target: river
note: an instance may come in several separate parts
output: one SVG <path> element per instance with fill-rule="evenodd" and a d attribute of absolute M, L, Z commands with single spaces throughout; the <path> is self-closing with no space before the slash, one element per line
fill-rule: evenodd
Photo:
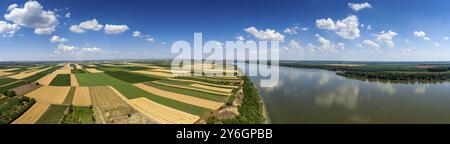
<path fill-rule="evenodd" d="M 450 123 L 450 83 L 432 84 L 396 84 L 377 82 L 372 82 L 349 79 L 337 75 L 332 71 L 317 69 L 309 69 L 280 67 L 280 81 L 276 87 L 266 88 L 259 87 L 259 81 L 260 77 L 250 77 L 258 88 L 270 117 L 271 123 L 292 124 L 313 123 L 319 124 L 326 123 L 324 124 L 368 123 Z"/>

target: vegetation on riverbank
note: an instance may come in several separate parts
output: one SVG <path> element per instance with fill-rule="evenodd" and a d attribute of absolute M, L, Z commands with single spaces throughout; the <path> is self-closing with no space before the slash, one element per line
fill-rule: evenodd
<path fill-rule="evenodd" d="M 342 63 L 312 63 L 290 62 L 286 62 L 284 63 L 280 63 L 280 66 L 303 68 L 323 69 L 332 71 L 336 71 L 336 74 L 348 78 L 363 80 L 386 82 L 405 83 L 437 83 L 441 82 L 450 81 L 450 65 L 446 63 L 433 64 L 423 63 L 387 63 L 389 62 L 381 63 L 371 63 L 365 62 L 357 63 L 348 63 L 350 64 Z"/>

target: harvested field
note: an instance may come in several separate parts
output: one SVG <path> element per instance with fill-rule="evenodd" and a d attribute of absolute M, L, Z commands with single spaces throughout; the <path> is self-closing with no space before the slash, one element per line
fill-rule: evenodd
<path fill-rule="evenodd" d="M 166 91 L 152 87 L 147 85 L 141 84 L 135 84 L 135 86 L 140 88 L 148 92 L 164 97 L 182 102 L 194 105 L 201 107 L 207 108 L 213 110 L 215 110 L 219 108 L 225 104 L 223 103 L 217 102 L 203 99 L 191 96 L 180 94 L 172 92 Z"/>
<path fill-rule="evenodd" d="M 75 91 L 74 98 L 72 102 L 72 105 L 79 106 L 91 106 L 92 104 L 90 94 L 89 88 L 87 87 L 77 87 Z"/>
<path fill-rule="evenodd" d="M 90 73 L 101 73 L 104 71 L 100 71 L 94 68 L 88 68 L 84 70 L 88 71 Z"/>
<path fill-rule="evenodd" d="M 52 81 L 50 84 L 50 85 L 55 86 L 71 86 L 71 78 L 70 74 L 58 74 Z"/>
<path fill-rule="evenodd" d="M 58 70 L 57 70 L 53 73 L 58 74 L 71 74 L 71 69 L 60 69 Z"/>
<path fill-rule="evenodd" d="M 7 75 L 15 74 L 11 72 L 6 72 L 0 71 L 0 77 L 5 76 L 9 76 Z"/>
<path fill-rule="evenodd" d="M 28 77 L 24 79 L 23 80 L 27 81 L 32 82 L 36 81 L 42 78 L 51 73 L 52 73 L 60 67 L 51 67 L 51 68 L 42 72 L 36 74 L 32 76 Z"/>
<path fill-rule="evenodd" d="M 105 86 L 100 86 L 96 87 L 89 87 L 89 93 L 91 97 L 92 101 L 92 104 L 103 109 L 112 109 L 117 107 L 126 106 L 127 106 L 127 103 L 109 87 Z"/>
<path fill-rule="evenodd" d="M 82 66 L 77 63 L 76 65 L 76 69 L 83 69 Z"/>
<path fill-rule="evenodd" d="M 40 85 L 49 85 L 53 80 L 56 76 L 58 74 L 52 73 L 50 74 L 49 74 L 44 77 L 43 77 L 37 81 Z"/>
<path fill-rule="evenodd" d="M 157 121 L 158 122 L 164 124 L 191 124 L 196 122 L 199 118 L 199 117 L 194 115 L 177 110 L 157 103 L 152 101 L 145 98 L 139 98 L 135 99 L 129 101 L 130 104 L 136 109 L 144 114 L 150 118 Z"/>
<path fill-rule="evenodd" d="M 54 104 L 63 104 L 64 101 L 69 92 L 70 88 L 71 87 L 52 86 L 43 86 L 25 95 L 28 97 L 35 98 L 37 102 L 41 103 Z"/>
<path fill-rule="evenodd" d="M 153 83 L 165 86 L 173 87 L 178 88 L 186 89 L 190 90 L 194 90 L 202 92 L 214 94 L 224 96 L 228 96 L 232 93 L 217 92 L 209 90 L 202 89 L 193 87 L 189 87 L 185 86 L 177 85 L 165 83 L 166 82 L 153 81 Z"/>
<path fill-rule="evenodd" d="M 75 75 L 74 74 L 70 74 L 70 78 L 71 86 L 79 86 L 78 82 Z"/>
<path fill-rule="evenodd" d="M 66 112 L 67 112 L 68 106 L 66 105 L 50 105 L 48 109 L 46 111 L 36 122 L 36 124 L 60 124 L 62 121 L 64 117 Z"/>
<path fill-rule="evenodd" d="M 27 82 L 23 81 L 19 81 L 21 80 L 17 81 L 4 85 L 0 87 L 0 91 L 4 91 L 13 89 L 21 86 L 25 84 L 27 84 Z"/>
<path fill-rule="evenodd" d="M 16 95 L 22 96 L 28 93 L 29 92 L 34 90 L 40 87 L 40 86 L 33 83 L 28 83 L 30 84 L 27 84 L 17 87 L 13 89 L 10 89 L 16 93 Z"/>
<path fill-rule="evenodd" d="M 141 70 L 139 71 L 133 71 L 133 72 L 147 75 L 151 75 L 161 77 L 171 77 L 169 78 L 175 77 L 173 74 L 164 72 L 148 71 Z"/>
<path fill-rule="evenodd" d="M 33 124 L 37 122 L 42 115 L 46 112 L 50 105 L 51 104 L 43 103 L 36 102 L 32 107 L 17 119 L 11 123 L 14 124 Z"/>
<path fill-rule="evenodd" d="M 52 67 L 48 67 L 48 68 L 37 70 L 32 70 L 18 73 L 18 74 L 8 76 L 6 77 L 17 79 L 22 79 L 33 76 L 34 75 L 39 73 L 50 69 Z"/>

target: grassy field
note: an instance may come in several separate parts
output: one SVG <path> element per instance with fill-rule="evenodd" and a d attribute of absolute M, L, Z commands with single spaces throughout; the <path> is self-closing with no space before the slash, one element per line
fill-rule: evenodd
<path fill-rule="evenodd" d="M 71 86 L 71 83 L 70 74 L 58 74 L 52 81 L 50 84 L 50 85 L 55 86 Z"/>
<path fill-rule="evenodd" d="M 147 92 L 130 84 L 120 80 L 112 77 L 106 74 L 77 74 L 76 76 L 80 86 L 106 86 L 111 85 L 126 97 L 129 99 L 144 97 L 155 102 L 189 113 L 196 115 L 201 115 L 208 110 L 208 109 L 184 103 L 166 98 L 155 95 Z"/>
<path fill-rule="evenodd" d="M 82 107 L 72 106 L 69 108 L 69 112 L 65 116 L 62 122 L 64 124 L 94 124 L 94 114 L 91 108 L 92 107 Z"/>
<path fill-rule="evenodd" d="M 150 82 L 146 83 L 143 84 L 159 89 L 171 92 L 187 95 L 200 98 L 209 100 L 219 102 L 225 102 L 227 98 L 224 96 L 217 95 L 209 93 L 197 91 L 195 90 L 190 90 L 181 88 L 177 88 L 168 86 L 165 86 L 157 84 Z"/>
<path fill-rule="evenodd" d="M 74 96 L 76 88 L 77 87 L 71 87 L 69 92 L 66 98 L 67 99 L 65 99 L 63 104 L 67 104 L 68 105 L 72 104 L 72 103 Z"/>
<path fill-rule="evenodd" d="M 67 105 L 51 105 L 47 110 L 39 119 L 36 123 L 39 124 L 60 124 L 62 121 L 65 115 L 65 113 L 68 107 Z"/>
<path fill-rule="evenodd" d="M 1 78 L 0 76 L 0 86 L 13 82 L 18 80 L 15 79 L 9 78 L 4 77 L 6 78 Z"/>
<path fill-rule="evenodd" d="M 158 80 L 158 78 L 144 75 L 136 74 L 123 71 L 105 71 L 105 73 L 113 77 L 126 82 L 131 83 L 139 83 L 153 81 Z"/>
<path fill-rule="evenodd" d="M 15 96 L 17 97 L 1 97 L 0 100 L 0 124 L 7 124 L 12 122 L 30 108 L 35 102 L 35 100 L 30 98 L 21 96 L 19 97 Z"/>

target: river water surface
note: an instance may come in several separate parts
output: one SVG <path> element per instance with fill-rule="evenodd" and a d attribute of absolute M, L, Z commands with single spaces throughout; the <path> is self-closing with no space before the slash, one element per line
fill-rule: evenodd
<path fill-rule="evenodd" d="M 271 123 L 450 123 L 450 83 L 432 84 L 396 84 L 377 82 L 370 82 L 350 79 L 339 76 L 332 71 L 316 69 L 308 69 L 280 67 L 280 81 L 276 87 L 266 88 L 259 87 L 259 77 L 251 77 L 254 84 L 258 87 L 270 117 Z"/>

